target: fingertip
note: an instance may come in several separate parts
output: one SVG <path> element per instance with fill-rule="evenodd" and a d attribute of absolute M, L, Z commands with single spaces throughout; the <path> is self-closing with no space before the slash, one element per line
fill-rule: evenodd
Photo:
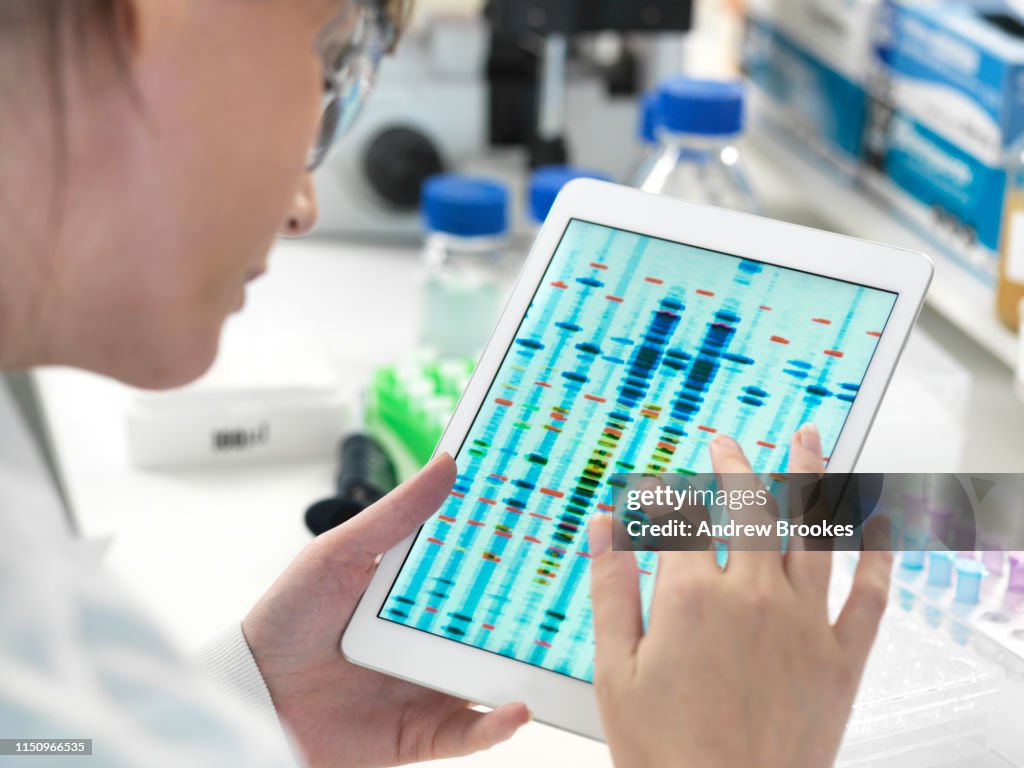
<path fill-rule="evenodd" d="M 710 442 L 710 449 L 712 465 L 715 472 L 725 474 L 751 472 L 750 465 L 742 448 L 736 440 L 726 435 L 718 435 Z"/>
<path fill-rule="evenodd" d="M 533 720 L 533 713 L 524 702 L 516 702 L 511 704 L 507 705 L 514 715 L 513 721 L 517 723 L 517 728 Z"/>
<path fill-rule="evenodd" d="M 870 517 L 863 527 L 862 549 L 866 551 L 878 551 L 891 553 L 892 547 L 892 526 L 888 515 L 876 513 Z"/>
<path fill-rule="evenodd" d="M 456 463 L 450 452 L 444 451 L 435 456 L 427 466 L 428 469 L 432 469 L 437 471 L 444 470 L 450 471 L 454 474 L 456 470 Z"/>
<path fill-rule="evenodd" d="M 825 471 L 825 466 L 820 433 L 815 425 L 809 423 L 800 427 L 793 435 L 791 442 L 787 471 L 791 473 L 822 475 Z"/>
<path fill-rule="evenodd" d="M 806 423 L 797 432 L 794 438 L 795 444 L 805 451 L 815 456 L 816 459 L 822 459 L 822 454 L 821 435 L 816 426 L 812 423 Z"/>
<path fill-rule="evenodd" d="M 725 435 L 717 435 L 712 441 L 710 445 L 712 452 L 721 454 L 741 452 L 740 445 L 732 438 Z"/>
<path fill-rule="evenodd" d="M 610 514 L 594 513 L 588 525 L 588 550 L 593 558 L 599 558 L 611 549 L 612 539 L 612 519 Z"/>
<path fill-rule="evenodd" d="M 734 455 L 738 447 L 733 439 L 724 435 L 718 435 L 710 442 L 709 449 L 713 468 L 716 472 L 721 471 L 721 468 L 729 462 Z"/>
<path fill-rule="evenodd" d="M 510 738 L 522 727 L 533 719 L 532 712 L 523 701 L 503 705 L 484 716 L 492 725 L 488 746 L 502 742 Z"/>
<path fill-rule="evenodd" d="M 441 452 L 436 456 L 413 477 L 439 484 L 447 493 L 455 483 L 457 475 L 457 466 L 452 456 L 447 452 Z"/>

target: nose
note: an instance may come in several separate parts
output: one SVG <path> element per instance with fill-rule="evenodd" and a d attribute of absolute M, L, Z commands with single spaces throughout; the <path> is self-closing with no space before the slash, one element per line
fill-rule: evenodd
<path fill-rule="evenodd" d="M 281 232 L 285 237 L 297 237 L 307 234 L 315 224 L 318 212 L 316 194 L 311 173 L 305 173 L 297 190 Z"/>

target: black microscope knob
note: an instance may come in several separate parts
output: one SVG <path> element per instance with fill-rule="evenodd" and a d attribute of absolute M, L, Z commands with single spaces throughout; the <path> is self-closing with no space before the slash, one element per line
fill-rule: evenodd
<path fill-rule="evenodd" d="M 364 158 L 364 171 L 370 185 L 383 200 L 398 209 L 411 210 L 419 206 L 421 187 L 426 179 L 444 170 L 442 158 L 433 142 L 420 131 L 407 127 L 392 127 L 382 131 L 372 140 Z"/>

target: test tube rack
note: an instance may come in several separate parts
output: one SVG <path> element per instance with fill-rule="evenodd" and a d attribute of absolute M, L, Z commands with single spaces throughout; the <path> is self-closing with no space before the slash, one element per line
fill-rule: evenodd
<path fill-rule="evenodd" d="M 401 476 L 406 477 L 429 461 L 453 413 L 475 367 L 475 361 L 468 359 L 436 359 L 429 357 L 416 357 L 400 363 L 379 368 L 375 372 L 368 392 L 365 418 L 368 428 L 393 456 Z"/>

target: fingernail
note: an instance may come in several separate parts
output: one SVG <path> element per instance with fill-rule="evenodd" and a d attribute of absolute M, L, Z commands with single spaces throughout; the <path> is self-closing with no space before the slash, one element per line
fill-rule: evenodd
<path fill-rule="evenodd" d="M 821 439 L 819 431 L 815 425 L 808 423 L 801 427 L 798 433 L 798 438 L 801 446 L 806 450 L 821 456 Z"/>
<path fill-rule="evenodd" d="M 712 440 L 711 447 L 716 450 L 739 450 L 739 445 L 735 440 L 725 435 L 718 435 Z"/>
<path fill-rule="evenodd" d="M 606 553 L 611 547 L 612 532 L 611 519 L 609 515 L 596 512 L 594 517 L 591 521 L 588 527 L 588 545 L 590 554 L 594 557 L 598 557 Z"/>

